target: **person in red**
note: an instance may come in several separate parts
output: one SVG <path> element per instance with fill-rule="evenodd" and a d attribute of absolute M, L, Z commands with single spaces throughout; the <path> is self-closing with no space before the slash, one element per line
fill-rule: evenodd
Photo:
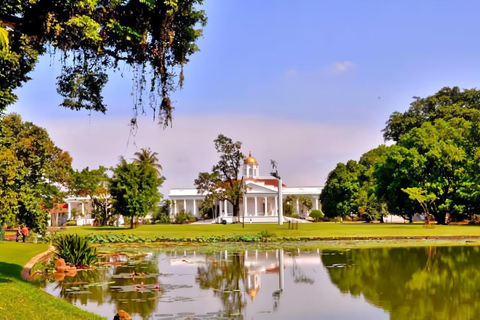
<path fill-rule="evenodd" d="M 25 241 L 25 240 L 28 236 L 29 235 L 29 231 L 27 227 L 24 225 L 21 230 L 22 231 L 23 241 L 24 243 Z"/>

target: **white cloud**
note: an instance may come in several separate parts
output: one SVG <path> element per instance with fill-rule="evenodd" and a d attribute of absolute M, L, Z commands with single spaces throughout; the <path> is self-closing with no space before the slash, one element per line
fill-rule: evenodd
<path fill-rule="evenodd" d="M 346 71 L 354 67 L 354 64 L 352 62 L 348 61 L 344 61 L 342 62 L 338 62 L 334 63 L 333 67 L 333 71 L 337 73 L 341 73 Z"/>
<path fill-rule="evenodd" d="M 159 153 L 159 159 L 167 179 L 161 191 L 166 195 L 169 189 L 175 187 L 193 187 L 193 180 L 197 177 L 199 172 L 210 171 L 218 159 L 212 141 L 221 133 L 235 140 L 243 141 L 243 153 L 251 152 L 260 164 L 260 175 L 268 175 L 270 171 L 270 159 L 277 160 L 279 172 L 288 186 L 306 186 L 323 185 L 328 174 L 335 166 L 337 162 L 344 162 L 350 159 L 358 159 L 360 155 L 383 142 L 381 133 L 367 126 L 341 126 L 323 125 L 311 122 L 278 118 L 256 115 L 198 115 L 176 116 L 173 127 L 164 130 L 149 118 L 140 119 L 138 132 L 135 138 L 136 147 L 131 140 L 128 146 L 129 130 L 127 118 L 102 117 L 63 120 L 62 122 L 45 120 L 37 124 L 46 128 L 57 145 L 72 155 L 74 168 L 80 169 L 86 166 L 93 168 L 103 165 L 108 167 L 116 165 L 121 154 L 129 160 L 139 148 L 148 147 Z"/>

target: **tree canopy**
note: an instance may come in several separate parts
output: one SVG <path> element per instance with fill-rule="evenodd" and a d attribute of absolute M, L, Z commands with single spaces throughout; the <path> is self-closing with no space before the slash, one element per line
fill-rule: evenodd
<path fill-rule="evenodd" d="M 17 100 L 14 90 L 29 80 L 28 73 L 35 67 L 39 56 L 48 51 L 61 53 L 63 66 L 61 75 L 58 76 L 58 92 L 64 99 L 61 105 L 72 110 L 84 109 L 104 112 L 108 109 L 103 101 L 102 90 L 108 79 L 107 71 L 119 68 L 122 64 L 131 67 L 134 72 L 134 82 L 136 102 L 134 106 L 135 116 L 131 122 L 135 124 L 137 112 L 144 112 L 144 94 L 147 89 L 150 93 L 149 106 L 158 112 L 159 121 L 166 125 L 171 121 L 173 108 L 170 98 L 170 93 L 183 84 L 183 65 L 188 62 L 189 56 L 198 50 L 196 43 L 202 32 L 202 28 L 206 23 L 206 14 L 199 8 L 203 0 L 27 0 L 7 0 L 0 3 L 0 112 Z"/>
<path fill-rule="evenodd" d="M 57 201 L 51 199 L 61 197 L 59 188 L 66 185 L 69 179 L 71 170 L 71 156 L 54 145 L 45 129 L 39 127 L 29 122 L 23 122 L 20 116 L 15 114 L 0 118 L 0 224 L 5 223 L 9 225 L 19 223 L 25 224 L 36 231 L 43 231 L 47 224 L 49 204 Z"/>
<path fill-rule="evenodd" d="M 113 176 L 110 181 L 110 192 L 113 199 L 112 206 L 115 213 L 120 214 L 131 219 L 131 228 L 133 228 L 135 217 L 143 217 L 150 212 L 154 211 L 155 205 L 161 200 L 162 196 L 158 190 L 164 182 L 165 178 L 158 175 L 157 171 L 150 167 L 145 167 L 135 163 L 129 163 L 122 157 L 119 164 L 113 170 Z"/>
<path fill-rule="evenodd" d="M 198 193 L 205 194 L 205 202 L 213 205 L 217 202 L 213 200 L 226 200 L 232 204 L 234 217 L 238 217 L 240 202 L 242 200 L 244 188 L 243 178 L 239 180 L 239 174 L 242 161 L 246 156 L 240 151 L 242 143 L 239 141 L 233 142 L 232 139 L 221 134 L 214 140 L 215 148 L 220 155 L 220 159 L 218 163 L 212 167 L 212 173 L 204 172 L 200 173 L 195 183 Z"/>
<path fill-rule="evenodd" d="M 383 145 L 364 154 L 358 163 L 352 160 L 344 164 L 340 163 L 329 175 L 321 198 L 324 211 L 329 216 L 345 215 L 345 212 L 363 213 L 365 211 L 382 215 L 388 212 L 411 220 L 415 213 L 433 214 L 438 221 L 443 223 L 446 213 L 451 214 L 454 219 L 471 218 L 480 209 L 480 177 L 478 169 L 480 168 L 480 91 L 474 89 L 462 90 L 455 88 L 444 88 L 432 96 L 421 98 L 416 97 L 410 108 L 404 113 L 394 112 L 390 118 L 384 131 L 384 138 L 394 140 L 394 144 L 388 147 Z"/>

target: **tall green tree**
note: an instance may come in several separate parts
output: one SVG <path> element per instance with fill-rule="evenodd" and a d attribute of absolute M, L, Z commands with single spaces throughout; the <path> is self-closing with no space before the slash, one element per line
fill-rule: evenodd
<path fill-rule="evenodd" d="M 239 175 L 242 161 L 246 156 L 240 151 L 242 143 L 239 141 L 233 142 L 233 140 L 221 134 L 214 140 L 216 152 L 220 154 L 220 158 L 219 163 L 213 166 L 212 173 L 205 172 L 199 173 L 198 179 L 195 179 L 195 183 L 198 193 L 205 194 L 207 201 L 214 203 L 218 200 L 226 200 L 232 204 L 234 217 L 238 217 L 240 204 L 243 196 L 244 188 L 243 178 L 239 179 Z M 213 199 L 216 201 L 210 201 L 207 199 Z"/>
<path fill-rule="evenodd" d="M 43 231 L 47 223 L 49 206 L 61 197 L 59 188 L 66 186 L 70 176 L 72 159 L 68 153 L 55 146 L 45 129 L 39 127 L 30 122 L 23 122 L 20 116 L 14 114 L 0 118 L 0 224 L 6 223 L 11 224 L 22 223 L 36 231 Z"/>
<path fill-rule="evenodd" d="M 327 217 L 335 217 L 339 216 L 343 218 L 347 216 L 358 212 L 357 195 L 360 185 L 358 175 L 359 177 L 359 167 L 356 161 L 350 159 L 346 164 L 338 163 L 335 169 L 330 172 L 328 176 L 327 181 L 320 195 L 320 200 L 322 204 L 322 209 Z"/>
<path fill-rule="evenodd" d="M 439 222 L 443 222 L 445 214 L 449 213 L 456 217 L 466 218 L 477 212 L 479 207 L 479 178 L 478 169 L 480 165 L 480 132 L 478 122 L 469 121 L 463 118 L 453 118 L 449 119 L 438 119 L 433 122 L 425 122 L 419 128 L 415 128 L 402 135 L 397 145 L 389 147 L 389 151 L 383 161 L 376 168 L 378 194 L 387 197 L 389 204 L 389 209 L 398 214 L 400 210 L 408 210 L 410 214 L 425 211 L 418 203 L 410 208 L 411 200 L 406 200 L 407 194 L 401 189 L 420 188 L 427 193 L 435 196 L 429 205 L 429 210 Z M 405 208 L 406 203 L 410 204 Z"/>
<path fill-rule="evenodd" d="M 158 175 L 157 171 L 149 167 L 145 167 L 135 163 L 129 163 L 122 157 L 119 164 L 113 170 L 113 176 L 110 181 L 110 192 L 112 196 L 112 207 L 116 214 L 121 214 L 125 217 L 129 217 L 131 221 L 131 228 L 133 228 L 135 218 L 146 216 L 150 212 L 154 211 L 156 204 L 161 200 L 162 196 L 158 189 L 163 183 L 165 178 Z"/>
<path fill-rule="evenodd" d="M 63 72 L 58 78 L 58 92 L 65 98 L 61 105 L 72 110 L 86 109 L 103 112 L 107 110 L 101 92 L 108 79 L 106 71 L 118 69 L 123 65 L 131 67 L 134 71 L 134 86 L 136 91 L 135 116 L 131 122 L 135 123 L 137 112 L 143 112 L 143 92 L 149 89 L 152 96 L 150 107 L 157 111 L 161 121 L 167 125 L 172 119 L 172 107 L 169 95 L 178 85 L 183 86 L 183 65 L 188 62 L 189 56 L 198 50 L 196 42 L 202 35 L 202 28 L 206 23 L 206 17 L 204 12 L 198 8 L 202 4 L 203 0 L 70 0 L 9 0 L 0 2 L 0 112 L 17 99 L 13 91 L 29 80 L 28 73 L 35 67 L 38 58 L 48 47 L 62 53 Z"/>

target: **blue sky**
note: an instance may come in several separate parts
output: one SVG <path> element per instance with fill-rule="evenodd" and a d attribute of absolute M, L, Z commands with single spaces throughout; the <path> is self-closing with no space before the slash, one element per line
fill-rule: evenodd
<path fill-rule="evenodd" d="M 406 110 L 413 97 L 433 94 L 444 86 L 477 87 L 480 82 L 480 44 L 478 38 L 480 3 L 473 1 L 405 1 L 355 1 L 207 0 L 203 6 L 209 19 L 199 46 L 201 51 L 193 55 L 185 69 L 185 87 L 174 94 L 175 110 L 173 128 L 164 130 L 150 121 L 151 114 L 146 116 L 135 139 L 129 139 L 128 119 L 132 114 L 131 75 L 127 70 L 123 77 L 113 72 L 103 95 L 110 111 L 105 115 L 65 110 L 58 106 L 61 100 L 55 90 L 55 76 L 59 74 L 60 63 L 50 56 L 43 57 L 32 75 L 33 80 L 17 91 L 20 99 L 9 111 L 19 113 L 26 119 L 45 127 L 60 147 L 71 152 L 76 168 L 114 165 L 119 155 L 130 157 L 139 147 L 150 147 L 159 153 L 167 180 L 164 188 L 191 186 L 199 171 L 208 171 L 217 160 L 212 141 L 217 134 L 222 133 L 244 143 L 244 152 L 252 151 L 259 161 L 262 173 L 268 173 L 269 159 L 275 158 L 287 185 L 323 185 L 326 176 L 336 163 L 358 158 L 363 153 L 383 142 L 381 131 L 391 112 Z"/>

